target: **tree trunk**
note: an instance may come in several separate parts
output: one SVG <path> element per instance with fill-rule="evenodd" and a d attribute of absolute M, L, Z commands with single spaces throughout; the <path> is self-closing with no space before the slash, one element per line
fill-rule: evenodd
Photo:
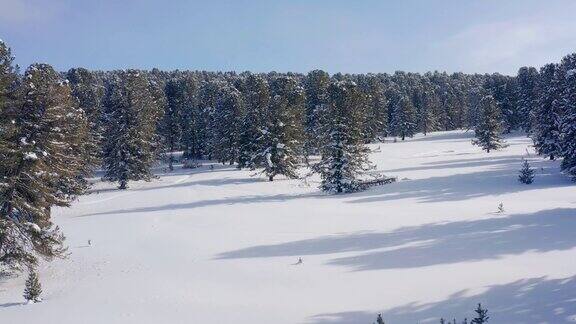
<path fill-rule="evenodd" d="M 127 183 L 129 182 L 125 180 L 120 180 L 120 184 L 119 188 L 120 190 L 124 190 L 128 188 Z"/>
<path fill-rule="evenodd" d="M 273 181 L 273 177 L 275 176 L 271 175 L 269 177 L 269 181 L 272 182 Z"/>

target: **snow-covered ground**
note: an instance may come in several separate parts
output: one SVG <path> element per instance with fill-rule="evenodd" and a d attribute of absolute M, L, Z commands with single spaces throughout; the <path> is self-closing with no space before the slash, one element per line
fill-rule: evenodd
<path fill-rule="evenodd" d="M 508 148 L 488 154 L 470 144 L 472 132 L 441 132 L 393 143 L 378 144 L 372 158 L 379 169 L 400 181 L 357 194 L 328 196 L 319 192 L 316 181 L 281 180 L 272 182 L 228 166 L 176 171 L 149 183 L 133 183 L 128 191 L 117 191 L 113 185 L 98 183 L 92 194 L 80 198 L 71 208 L 55 210 L 55 220 L 68 236 L 70 258 L 43 265 L 40 271 L 44 292 L 44 303 L 21 305 L 24 276 L 0 282 L 0 323 L 88 324 L 215 323 L 283 324 L 372 323 L 382 311 L 387 324 L 438 323 L 438 317 L 470 318 L 478 301 L 489 308 L 492 323 L 566 323 L 576 315 L 576 186 L 559 173 L 558 163 L 535 157 L 528 138 L 518 135 L 507 138 Z M 537 172 L 534 185 L 523 185 L 516 180 L 522 157 L 528 157 Z M 504 205 L 505 213 L 496 213 L 500 202 Z M 294 265 L 301 256 L 304 264 Z"/>

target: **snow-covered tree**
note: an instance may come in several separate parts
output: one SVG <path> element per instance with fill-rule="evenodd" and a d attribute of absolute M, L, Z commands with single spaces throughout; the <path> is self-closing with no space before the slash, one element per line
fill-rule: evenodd
<path fill-rule="evenodd" d="M 69 84 L 61 79 L 51 66 L 44 64 L 34 64 L 27 69 L 18 92 L 19 101 L 13 102 L 2 110 L 2 121 L 9 121 L 9 127 L 3 129 L 0 150 L 0 204 L 0 264 L 11 269 L 20 269 L 24 266 L 35 266 L 38 255 L 48 259 L 60 256 L 66 251 L 63 245 L 64 237 L 51 221 L 51 207 L 56 206 L 68 206 L 71 200 L 86 189 L 87 183 L 82 177 L 86 172 L 87 151 L 84 145 L 88 140 L 88 124 L 83 111 L 77 107 L 77 103 L 72 96 Z"/>
<path fill-rule="evenodd" d="M 109 95 L 105 120 L 104 166 L 106 172 L 104 179 L 115 182 L 119 182 L 119 189 L 127 189 L 129 180 L 150 180 L 152 176 L 151 167 L 156 160 L 159 141 L 156 131 L 157 124 L 161 113 L 151 91 L 150 85 L 147 79 L 139 70 L 127 70 L 120 73 L 119 78 L 113 85 Z"/>
<path fill-rule="evenodd" d="M 496 73 L 489 76 L 485 81 L 484 87 L 493 98 L 500 112 L 499 118 L 501 119 L 504 133 L 508 133 L 519 128 L 522 124 L 524 119 L 530 116 L 522 116 L 518 108 L 517 101 L 517 87 L 516 78 L 502 75 L 498 73 Z"/>
<path fill-rule="evenodd" d="M 418 128 L 426 135 L 428 132 L 438 130 L 439 128 L 439 122 L 436 113 L 440 108 L 440 102 L 438 97 L 436 93 L 434 85 L 427 79 L 426 79 L 423 85 L 422 92 L 422 107 L 419 113 L 418 120 L 419 120 L 418 125 L 419 124 Z"/>
<path fill-rule="evenodd" d="M 243 119 L 241 127 L 239 146 L 240 150 L 238 160 L 238 168 L 253 168 L 254 157 L 260 150 L 258 138 L 259 139 L 265 126 L 265 122 L 267 119 L 267 113 L 270 100 L 270 91 L 268 83 L 262 76 L 251 74 L 247 78 L 243 87 L 243 101 L 246 108 L 246 112 Z"/>
<path fill-rule="evenodd" d="M 393 132 L 396 136 L 400 136 L 403 141 L 407 137 L 412 137 L 416 133 L 417 129 L 417 124 L 415 107 L 410 99 L 407 95 L 402 95 L 396 102 L 394 106 L 393 114 L 391 124 L 390 126 Z"/>
<path fill-rule="evenodd" d="M 29 303 L 34 303 L 42 301 L 40 297 L 42 292 L 41 284 L 37 275 L 36 271 L 31 269 L 28 277 L 25 283 L 25 288 L 23 296 Z"/>
<path fill-rule="evenodd" d="M 271 182 L 276 175 L 283 175 L 289 178 L 298 178 L 296 171 L 303 141 L 303 122 L 305 98 L 304 91 L 293 78 L 287 77 L 279 77 L 272 81 L 271 87 L 272 97 L 267 115 L 265 125 L 261 130 L 261 134 L 258 140 L 258 150 L 254 155 L 251 164 L 254 168 L 260 167 L 264 169 L 264 172 L 268 177 Z"/>
<path fill-rule="evenodd" d="M 82 68 L 73 68 L 66 73 L 66 77 L 69 81 L 73 96 L 78 100 L 79 106 L 84 112 L 88 121 L 89 127 L 89 137 L 87 143 L 90 153 L 87 158 L 91 160 L 89 164 L 93 165 L 98 164 L 101 156 L 101 147 L 103 130 L 102 121 L 102 112 L 103 114 L 102 104 L 105 93 L 104 86 L 94 73 Z"/>
<path fill-rule="evenodd" d="M 187 75 L 172 81 L 175 81 L 173 91 L 170 91 L 169 96 L 172 103 L 179 106 L 180 115 L 180 128 L 182 133 L 180 139 L 183 150 L 183 158 L 188 159 L 198 158 L 200 149 L 198 130 L 198 115 L 197 111 L 198 101 L 198 88 L 199 88 L 197 79 L 191 75 Z"/>
<path fill-rule="evenodd" d="M 375 75 L 370 74 L 362 78 L 362 89 L 365 94 L 366 101 L 365 122 L 365 131 L 364 131 L 367 141 L 370 141 L 381 138 L 387 135 L 388 131 L 388 121 L 387 100 L 385 96 L 383 84 L 379 78 Z"/>
<path fill-rule="evenodd" d="M 197 135 L 198 151 L 197 158 L 204 158 L 212 159 L 214 154 L 215 147 L 214 147 L 218 140 L 216 137 L 217 128 L 221 127 L 214 122 L 216 105 L 217 105 L 223 84 L 218 80 L 211 80 L 206 82 L 201 83 L 199 91 L 199 97 L 197 111 L 198 116 L 197 117 L 195 126 Z"/>
<path fill-rule="evenodd" d="M 364 138 L 362 121 L 365 119 L 362 115 L 364 101 L 357 85 L 353 81 L 335 81 L 329 88 L 330 99 L 327 112 L 331 120 L 322 126 L 322 135 L 321 160 L 313 166 L 313 170 L 321 175 L 322 180 L 321 187 L 323 191 L 338 193 L 357 191 L 364 188 L 358 178 L 370 167 L 368 156 L 369 149 L 364 145 Z"/>
<path fill-rule="evenodd" d="M 541 68 L 537 85 L 537 90 L 538 96 L 536 105 L 532 115 L 532 137 L 536 151 L 541 155 L 547 156 L 552 160 L 560 155 L 560 123 L 561 113 L 559 105 L 560 99 L 560 92 L 559 85 L 557 81 L 558 66 L 554 64 L 548 64 Z"/>
<path fill-rule="evenodd" d="M 518 111 L 521 119 L 520 126 L 527 132 L 531 132 L 533 118 L 531 117 L 535 110 L 537 103 L 537 86 L 539 77 L 538 72 L 535 68 L 531 67 L 520 67 L 517 77 L 518 91 Z"/>
<path fill-rule="evenodd" d="M 534 169 L 532 169 L 528 161 L 524 160 L 522 164 L 522 167 L 519 173 L 519 177 L 518 180 L 522 183 L 526 184 L 530 184 L 533 182 L 534 178 Z"/>
<path fill-rule="evenodd" d="M 564 84 L 561 95 L 562 116 L 559 120 L 560 138 L 560 148 L 563 159 L 561 165 L 562 171 L 570 176 L 576 181 L 576 54 L 572 54 L 563 58 L 559 71 L 564 78 Z"/>
<path fill-rule="evenodd" d="M 305 79 L 304 83 L 306 94 L 306 116 L 305 129 L 307 136 L 305 146 L 307 156 L 314 153 L 317 153 L 320 146 L 319 142 L 321 139 L 321 132 L 320 127 L 323 123 L 323 118 L 327 117 L 325 113 L 328 104 L 329 98 L 328 90 L 331 82 L 329 74 L 320 70 L 315 70 L 308 73 Z"/>
<path fill-rule="evenodd" d="M 480 123 L 476 126 L 475 133 L 476 139 L 473 140 L 472 143 L 481 147 L 489 153 L 492 150 L 497 150 L 503 146 L 503 142 L 501 138 L 501 124 L 500 113 L 495 101 L 491 95 L 487 95 L 480 101 L 481 111 Z"/>
<path fill-rule="evenodd" d="M 475 309 L 476 315 L 477 316 L 473 319 L 471 321 L 472 324 L 482 324 L 487 323 L 490 317 L 488 315 L 488 310 L 483 308 L 481 304 L 478 304 L 477 308 Z"/>
<path fill-rule="evenodd" d="M 232 85 L 226 85 L 221 89 L 221 93 L 216 104 L 216 108 L 214 120 L 216 127 L 214 127 L 214 157 L 223 163 L 228 162 L 231 164 L 238 161 L 239 153 L 240 131 L 241 131 L 243 111 L 242 93 Z"/>
<path fill-rule="evenodd" d="M 166 83 L 164 91 L 166 96 L 166 103 L 163 117 L 160 123 L 160 127 L 159 132 L 162 134 L 164 145 L 168 155 L 169 170 L 172 171 L 174 162 L 175 162 L 174 153 L 179 147 L 182 136 L 182 127 L 181 123 L 182 119 L 182 112 L 184 107 L 181 83 L 180 83 L 178 79 L 171 79 Z"/>

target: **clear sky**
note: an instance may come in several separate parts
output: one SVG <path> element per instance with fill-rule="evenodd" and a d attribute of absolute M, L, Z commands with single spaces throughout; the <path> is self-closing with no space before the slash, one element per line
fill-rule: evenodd
<path fill-rule="evenodd" d="M 561 57 L 576 50 L 576 0 L 286 0 L 162 0 L 0 0 L 0 37 L 11 46 L 19 64 L 24 67 L 33 62 L 47 62 L 62 70 L 79 66 L 95 69 L 145 68 L 235 71 L 249 70 L 257 72 L 278 71 L 306 72 L 313 69 L 349 73 L 409 71 L 422 72 L 437 70 L 472 72 L 499 72 L 514 75 L 519 67 L 527 65 L 536 66 L 559 61 Z"/>

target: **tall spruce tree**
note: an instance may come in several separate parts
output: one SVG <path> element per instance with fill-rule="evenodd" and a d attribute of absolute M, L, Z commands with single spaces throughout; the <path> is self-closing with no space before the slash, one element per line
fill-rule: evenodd
<path fill-rule="evenodd" d="M 150 180 L 152 176 L 151 168 L 157 157 L 158 139 L 156 132 L 157 123 L 161 115 L 158 105 L 154 98 L 147 78 L 139 70 L 129 70 L 120 72 L 119 79 L 113 84 L 106 108 L 105 124 L 104 165 L 106 173 L 103 179 L 114 182 L 119 182 L 119 189 L 127 189 L 129 180 Z"/>
<path fill-rule="evenodd" d="M 239 155 L 240 135 L 242 123 L 243 109 L 244 109 L 241 92 L 232 85 L 226 85 L 221 89 L 221 93 L 217 101 L 214 121 L 216 126 L 214 132 L 215 137 L 214 148 L 214 156 L 219 162 L 224 163 L 228 162 L 232 164 L 238 161 Z"/>
<path fill-rule="evenodd" d="M 57 226 L 51 223 L 51 207 L 56 206 L 68 206 L 75 196 L 83 192 L 87 184 L 82 177 L 86 167 L 86 150 L 84 145 L 88 136 L 88 124 L 83 111 L 77 107 L 77 102 L 72 96 L 69 84 L 61 79 L 51 66 L 44 64 L 34 64 L 28 68 L 17 91 L 18 100 L 2 108 L 2 121 L 8 121 L 10 126 L 3 129 L 0 150 L 0 204 L 0 265 L 6 268 L 20 270 L 23 266 L 34 267 L 39 256 L 49 259 L 63 255 L 66 250 L 63 245 L 64 237 Z"/>
<path fill-rule="evenodd" d="M 503 146 L 503 142 L 501 138 L 501 122 L 499 109 L 494 99 L 491 95 L 485 95 L 480 104 L 482 113 L 480 123 L 476 126 L 475 133 L 476 139 L 473 140 L 472 143 L 479 146 L 488 153 L 492 150 L 497 150 Z"/>
<path fill-rule="evenodd" d="M 66 78 L 69 80 L 72 91 L 72 95 L 78 100 L 79 106 L 85 113 L 88 120 L 89 128 L 89 137 L 88 148 L 91 153 L 89 157 L 92 160 L 90 164 L 97 164 L 101 155 L 101 146 L 103 130 L 102 121 L 102 104 L 105 93 L 104 86 L 94 73 L 84 68 L 72 68 L 66 74 Z"/>
<path fill-rule="evenodd" d="M 181 126 L 183 106 L 184 106 L 181 85 L 178 79 L 170 79 L 165 86 L 166 103 L 163 117 L 160 124 L 160 131 L 163 136 L 164 145 L 168 155 L 168 160 L 169 170 L 172 171 L 175 160 L 174 153 L 179 147 L 182 136 L 182 124 Z"/>
<path fill-rule="evenodd" d="M 254 157 L 260 150 L 259 143 L 259 139 L 265 126 L 265 122 L 267 119 L 267 113 L 270 100 L 270 90 L 267 80 L 261 76 L 252 74 L 245 79 L 243 98 L 246 110 L 242 123 L 241 128 L 239 146 L 240 150 L 238 160 L 238 168 L 253 168 Z"/>
<path fill-rule="evenodd" d="M 536 107 L 533 112 L 532 131 L 532 137 L 536 151 L 541 155 L 547 156 L 552 160 L 560 155 L 560 123 L 561 113 L 559 105 L 561 92 L 556 81 L 556 76 L 558 68 L 556 64 L 548 64 L 541 68 L 537 85 L 537 91 L 538 95 Z"/>
<path fill-rule="evenodd" d="M 363 172 L 370 168 L 368 157 L 369 150 L 364 144 L 363 124 L 364 116 L 362 116 L 364 100 L 358 87 L 353 81 L 334 81 L 329 88 L 330 100 L 327 109 L 327 114 L 332 118 L 322 126 L 322 135 L 321 160 L 312 167 L 313 171 L 320 174 L 322 181 L 320 188 L 325 192 L 342 193 L 357 191 L 364 188 L 359 178 Z"/>
<path fill-rule="evenodd" d="M 195 124 L 197 136 L 198 152 L 196 158 L 204 158 L 212 159 L 214 154 L 214 146 L 217 141 L 215 136 L 219 125 L 214 124 L 215 110 L 220 93 L 220 89 L 224 84 L 218 80 L 209 80 L 211 81 L 202 82 L 199 91 L 199 98 L 198 102 L 196 124 Z"/>
<path fill-rule="evenodd" d="M 365 134 L 367 142 L 374 140 L 380 139 L 386 136 L 388 132 L 387 125 L 388 127 L 388 122 L 387 99 L 386 99 L 383 85 L 380 79 L 376 75 L 368 74 L 363 80 L 362 87 L 365 94 L 366 102 L 366 110 L 365 114 L 366 119 L 365 124 Z"/>
<path fill-rule="evenodd" d="M 436 93 L 435 86 L 426 78 L 423 83 L 422 88 L 422 106 L 419 112 L 418 121 L 418 129 L 424 133 L 424 135 L 432 131 L 438 130 L 439 126 L 438 117 L 437 119 L 436 113 L 440 108 L 440 101 Z"/>
<path fill-rule="evenodd" d="M 393 131 L 396 136 L 400 136 L 403 141 L 407 137 L 412 137 L 416 133 L 417 129 L 417 124 L 415 107 L 410 99 L 407 95 L 401 95 L 397 101 L 394 107 L 394 112 L 391 123 L 391 127 Z"/>
<path fill-rule="evenodd" d="M 180 128 L 182 129 L 181 142 L 183 150 L 183 158 L 188 159 L 197 158 L 200 153 L 197 128 L 198 118 L 197 110 L 199 85 L 196 77 L 192 75 L 185 75 L 177 80 L 174 90 L 175 91 L 170 93 L 171 100 L 178 103 L 180 106 L 180 115 L 181 113 Z"/>
<path fill-rule="evenodd" d="M 329 74 L 321 70 L 315 70 L 308 73 L 304 81 L 304 85 L 306 94 L 306 116 L 305 129 L 307 136 L 305 145 L 306 155 L 317 153 L 320 147 L 320 141 L 322 137 L 320 128 L 323 123 L 323 119 L 327 118 L 326 113 L 327 107 L 329 100 L 329 95 L 328 90 L 331 82 Z"/>
<path fill-rule="evenodd" d="M 282 175 L 293 179 L 298 177 L 296 171 L 303 142 L 303 122 L 305 98 L 304 91 L 293 78 L 287 77 L 279 77 L 272 81 L 271 89 L 272 97 L 267 115 L 267 119 L 258 139 L 258 150 L 254 156 L 251 164 L 254 168 L 259 167 L 263 168 L 270 181 L 272 181 L 276 175 Z"/>
<path fill-rule="evenodd" d="M 520 116 L 520 125 L 525 132 L 532 132 L 532 123 L 533 119 L 532 115 L 534 114 L 537 103 L 537 85 L 539 76 L 537 70 L 532 67 L 523 67 L 519 69 L 517 77 L 518 89 L 518 109 Z"/>
<path fill-rule="evenodd" d="M 563 159 L 561 165 L 562 171 L 570 176 L 576 182 L 576 54 L 572 54 L 563 58 L 559 70 L 560 74 L 564 77 L 564 85 L 561 93 L 562 115 L 559 120 L 560 138 L 560 148 Z"/>

